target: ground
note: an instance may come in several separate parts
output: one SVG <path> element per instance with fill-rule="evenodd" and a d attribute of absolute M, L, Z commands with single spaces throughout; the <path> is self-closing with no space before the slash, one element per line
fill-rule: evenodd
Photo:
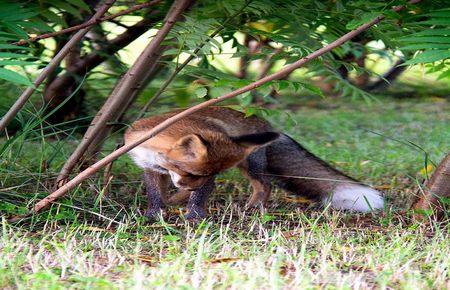
<path fill-rule="evenodd" d="M 101 178 L 92 179 L 52 206 L 51 210 L 15 223 L 8 223 L 6 219 L 25 213 L 29 205 L 47 194 L 51 183 L 49 177 L 53 176 L 73 147 L 78 136 L 43 138 L 43 133 L 38 129 L 4 143 L 1 149 L 0 204 L 3 215 L 0 245 L 0 289 L 66 289 L 172 289 L 351 289 L 384 288 L 403 289 L 450 289 L 448 250 L 450 246 L 448 216 L 440 221 L 412 221 L 409 208 L 428 170 L 432 170 L 448 150 L 449 138 L 447 102 L 444 98 L 429 96 L 419 98 L 401 98 L 381 97 L 370 105 L 364 102 L 335 98 L 320 99 L 306 98 L 289 115 L 281 114 L 270 118 L 275 125 L 292 136 L 314 153 L 353 177 L 369 183 L 384 192 L 389 206 L 381 213 L 363 215 L 322 209 L 302 199 L 278 190 L 274 193 L 265 212 L 246 211 L 244 205 L 250 191 L 248 183 L 234 171 L 221 175 L 218 188 L 209 202 L 210 218 L 194 228 L 182 220 L 183 208 L 170 208 L 168 220 L 149 225 L 141 216 L 145 206 L 139 170 L 127 156 L 114 163 L 111 186 L 106 191 Z"/>

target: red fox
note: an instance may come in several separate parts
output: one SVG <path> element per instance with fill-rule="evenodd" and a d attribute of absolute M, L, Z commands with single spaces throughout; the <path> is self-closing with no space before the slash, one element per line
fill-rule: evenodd
<path fill-rule="evenodd" d="M 208 196 L 214 189 L 214 176 L 232 167 L 238 167 L 242 174 L 250 181 L 253 191 L 248 203 L 250 207 L 264 205 L 270 196 L 272 180 L 289 192 L 320 200 L 324 204 L 336 209 L 345 209 L 364 212 L 383 208 L 384 200 L 379 192 L 348 177 L 309 152 L 287 135 L 275 132 L 267 121 L 255 116 L 247 117 L 242 113 L 226 107 L 210 107 L 184 118 L 129 152 L 136 164 L 144 169 L 144 183 L 148 199 L 148 207 L 145 215 L 151 220 L 156 220 L 161 215 L 164 204 L 168 203 L 166 192 L 171 180 L 173 184 L 188 196 L 186 220 L 197 220 L 206 217 L 206 208 Z M 134 123 L 125 133 L 125 143 L 129 143 L 141 137 L 147 131 L 180 111 L 174 111 L 162 115 L 145 118 Z"/>

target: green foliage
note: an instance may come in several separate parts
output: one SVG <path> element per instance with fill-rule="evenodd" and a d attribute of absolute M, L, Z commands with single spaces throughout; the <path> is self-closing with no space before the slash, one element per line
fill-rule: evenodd
<path fill-rule="evenodd" d="M 24 74 L 26 66 L 45 64 L 43 60 L 39 58 L 44 48 L 39 44 L 34 44 L 29 47 L 13 45 L 9 44 L 22 39 L 28 39 L 31 34 L 41 34 L 54 31 L 55 26 L 67 26 L 63 13 L 67 13 L 81 19 L 81 10 L 90 10 L 88 6 L 81 0 L 72 0 L 68 1 L 58 0 L 30 1 L 14 1 L 0 0 L 0 78 L 17 84 L 29 86 L 32 85 L 28 77 Z"/>
<path fill-rule="evenodd" d="M 400 49 L 410 51 L 416 51 L 413 58 L 405 62 L 405 65 L 424 64 L 428 64 L 429 68 L 428 72 L 440 72 L 438 79 L 447 78 L 450 74 L 450 29 L 446 28 L 450 25 L 450 9 L 443 9 L 424 14 L 428 18 L 417 23 L 423 27 L 422 30 L 405 36 L 400 39 L 402 46 Z"/>
<path fill-rule="evenodd" d="M 354 65 L 346 59 L 350 54 L 357 58 L 366 53 L 375 53 L 384 58 L 392 58 L 392 52 L 399 49 L 407 56 L 418 55 L 406 64 L 431 63 L 439 60 L 445 63 L 448 56 L 448 30 L 445 25 L 449 12 L 443 8 L 443 1 L 435 1 L 430 5 L 408 6 L 415 13 L 394 13 L 389 10 L 394 5 L 404 4 L 403 1 L 316 1 L 312 0 L 302 1 L 232 0 L 234 1 L 201 1 L 194 6 L 183 22 L 178 22 L 170 33 L 166 44 L 173 45 L 164 55 L 174 58 L 179 64 L 182 54 L 192 54 L 199 49 L 194 56 L 200 61 L 191 68 L 187 67 L 182 73 L 187 79 L 200 78 L 213 81 L 212 92 L 227 91 L 238 86 L 236 77 L 214 64 L 215 56 L 223 53 L 224 43 L 231 43 L 234 59 L 248 55 L 250 62 L 262 61 L 277 47 L 284 47 L 283 51 L 273 57 L 271 62 L 289 64 L 335 40 L 347 32 L 379 15 L 387 17 L 380 24 L 341 46 L 319 60 L 308 64 L 307 68 L 310 76 L 317 76 L 325 72 L 326 80 L 337 82 L 337 90 L 347 96 L 368 98 L 367 94 L 338 75 L 337 70 L 343 67 L 358 74 L 365 73 L 377 77 L 371 70 Z M 45 0 L 38 3 L 18 1 L 1 1 L 0 24 L 0 48 L 2 53 L 0 63 L 3 67 L 0 73 L 0 78 L 23 85 L 30 85 L 28 78 L 24 74 L 26 66 L 44 64 L 42 58 L 33 59 L 32 56 L 39 56 L 43 49 L 40 44 L 34 44 L 29 47 L 14 48 L 10 43 L 22 38 L 27 38 L 30 33 L 39 34 L 62 28 L 67 26 L 64 15 L 70 15 L 81 20 L 81 12 L 93 13 L 82 0 L 63 1 L 59 0 Z M 243 33 L 268 44 L 260 50 L 250 55 L 248 49 L 242 42 Z M 368 41 L 381 39 L 387 47 L 383 49 L 372 49 L 364 44 Z M 430 67 L 429 72 L 441 71 L 441 78 L 448 74 L 448 65 Z M 320 94 L 318 90 L 303 86 L 303 89 Z M 293 87 L 298 80 L 285 80 Z M 255 78 L 254 72 L 249 72 L 248 81 Z M 221 29 L 217 37 L 211 37 L 211 33 Z M 192 97 L 206 94 L 199 90 Z M 285 87 L 279 82 L 278 89 L 283 91 Z M 262 95 L 266 96 L 268 91 L 263 88 Z M 215 83 L 224 80 L 229 83 Z M 171 62 L 169 67 L 176 67 Z"/>
<path fill-rule="evenodd" d="M 383 78 L 371 70 L 354 64 L 345 59 L 351 57 L 358 58 L 370 53 L 376 54 L 393 62 L 394 51 L 401 50 L 408 56 L 424 47 L 405 46 L 402 37 L 412 31 L 423 30 L 424 25 L 446 36 L 447 29 L 435 29 L 436 22 L 430 22 L 430 18 L 439 16 L 441 21 L 447 15 L 440 10 L 438 15 L 428 11 L 442 6 L 444 2 L 438 1 L 415 13 L 404 12 L 395 13 L 390 10 L 394 5 L 405 4 L 401 1 L 387 2 L 347 1 L 326 2 L 320 1 L 248 1 L 232 1 L 225 3 L 202 2 L 201 11 L 194 9 L 190 18 L 177 24 L 177 41 L 182 47 L 168 51 L 173 54 L 184 52 L 189 54 L 198 47 L 203 47 L 197 56 L 203 60 L 198 66 L 188 66 L 181 74 L 185 76 L 210 80 L 215 91 L 228 91 L 248 83 L 255 76 L 251 71 L 246 82 L 238 83 L 236 77 L 213 64 L 214 55 L 222 52 L 222 42 L 231 41 L 234 58 L 248 57 L 250 62 L 263 61 L 277 47 L 283 46 L 283 51 L 272 57 L 271 62 L 284 61 L 289 64 L 335 40 L 347 32 L 381 15 L 386 16 L 382 22 L 351 41 L 346 43 L 321 59 L 310 63 L 306 67 L 310 76 L 322 76 L 325 82 L 336 83 L 335 90 L 354 99 L 362 98 L 369 101 L 373 99 L 370 94 L 342 77 L 337 71 L 343 67 L 348 71 L 357 75 L 365 73 L 376 78 Z M 420 39 L 420 43 L 426 47 L 441 47 L 440 51 L 424 52 L 414 63 L 426 61 L 431 62 L 448 57 L 447 38 L 437 39 L 434 34 L 429 34 L 433 39 L 435 45 L 429 43 L 427 38 Z M 249 54 L 249 49 L 242 44 L 242 34 L 236 33 L 237 30 L 269 45 L 254 53 Z M 298 79 L 291 79 L 276 83 L 272 82 L 260 88 L 263 99 L 270 100 L 267 96 L 268 88 L 275 86 L 280 92 L 291 86 L 298 86 Z M 221 20 L 219 15 L 229 15 L 247 4 L 240 17 L 228 23 L 229 19 Z M 207 35 L 222 23 L 227 23 L 220 34 L 221 38 L 208 39 Z M 368 41 L 381 39 L 386 47 L 385 49 L 375 49 L 365 45 Z M 302 85 L 303 90 L 321 95 L 320 89 Z M 238 99 L 242 105 L 252 101 L 252 97 L 247 95 Z M 408 9 L 418 11 L 417 6 L 409 5 Z M 219 22 L 210 21 L 213 14 L 214 18 Z M 191 34 L 199 31 L 202 36 Z M 253 8 L 262 6 L 258 12 Z M 442 77 L 448 73 L 444 70 Z M 418 16 L 423 20 L 417 21 Z M 436 69 L 428 71 L 433 73 Z"/>
<path fill-rule="evenodd" d="M 199 19 L 187 16 L 184 22 L 178 22 L 176 26 L 170 31 L 169 38 L 174 38 L 174 42 L 168 42 L 168 44 L 172 44 L 178 48 L 165 51 L 165 55 L 178 55 L 182 52 L 190 54 L 199 47 L 201 47 L 200 54 L 210 54 L 213 48 L 220 49 L 220 43 L 215 39 L 208 36 L 208 33 L 214 29 L 220 26 L 216 19 Z M 200 55 L 193 55 L 197 57 Z"/>

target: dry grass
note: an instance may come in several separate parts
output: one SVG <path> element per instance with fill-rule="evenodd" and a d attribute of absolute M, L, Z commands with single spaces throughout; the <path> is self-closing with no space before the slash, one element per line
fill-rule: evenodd
<path fill-rule="evenodd" d="M 141 217 L 145 202 L 140 193 L 139 173 L 126 157 L 115 163 L 110 197 L 94 196 L 102 191 L 102 180 L 93 179 L 45 212 L 11 225 L 5 219 L 24 212 L 29 205 L 46 193 L 50 178 L 70 151 L 72 139 L 49 141 L 33 133 L 14 140 L 2 150 L 0 204 L 3 215 L 0 245 L 0 289 L 285 289 L 449 289 L 450 241 L 448 217 L 439 222 L 434 221 L 414 222 L 406 210 L 418 188 L 424 163 L 424 152 L 392 139 L 411 142 L 422 147 L 431 161 L 438 162 L 448 148 L 449 135 L 444 103 L 432 99 L 395 101 L 386 100 L 369 108 L 363 104 L 347 104 L 332 100 L 329 104 L 334 110 L 306 106 L 293 116 L 300 124 L 293 128 L 285 125 L 283 116 L 275 117 L 274 121 L 317 154 L 349 174 L 382 188 L 390 204 L 383 213 L 360 215 L 322 209 L 279 191 L 271 197 L 270 207 L 264 212 L 243 210 L 250 186 L 233 172 L 222 175 L 218 187 L 209 205 L 211 217 L 197 227 L 191 227 L 182 220 L 182 209 L 171 208 L 169 220 L 150 225 Z M 374 135 L 367 130 L 376 131 L 383 136 Z M 48 169 L 41 166 L 50 162 Z"/>

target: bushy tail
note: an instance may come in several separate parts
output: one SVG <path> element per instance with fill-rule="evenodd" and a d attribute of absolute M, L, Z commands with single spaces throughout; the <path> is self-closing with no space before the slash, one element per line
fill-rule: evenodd
<path fill-rule="evenodd" d="M 364 212 L 383 208 L 384 202 L 381 193 L 367 186 L 362 184 L 333 168 L 324 161 L 315 156 L 304 148 L 294 140 L 285 134 L 281 134 L 279 138 L 271 143 L 266 148 L 268 168 L 268 172 L 276 181 L 281 187 L 293 193 L 305 196 L 314 199 L 319 199 L 325 204 L 331 204 L 331 207 L 338 209 L 346 209 Z"/>

